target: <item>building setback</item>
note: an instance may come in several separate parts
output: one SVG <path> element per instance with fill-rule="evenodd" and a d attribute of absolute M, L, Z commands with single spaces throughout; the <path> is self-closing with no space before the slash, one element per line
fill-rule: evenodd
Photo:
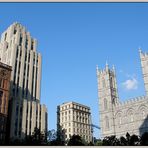
<path fill-rule="evenodd" d="M 63 103 L 63 104 L 58 106 L 57 109 L 57 130 L 59 130 L 63 131 L 63 135 L 64 140 L 71 139 L 69 138 L 73 135 L 78 135 L 82 137 L 85 141 L 90 142 L 92 141 L 91 121 L 91 115 L 90 108 L 84 105 L 77 103 L 73 102 L 69 102 L 67 103 Z"/>
<path fill-rule="evenodd" d="M 134 98 L 125 102 L 120 102 L 118 95 L 116 79 L 115 70 L 115 68 L 110 69 L 107 63 L 105 69 L 101 70 L 97 69 L 98 90 L 99 101 L 100 117 L 100 122 L 102 138 L 106 136 L 116 135 L 117 137 L 124 136 L 125 136 L 127 132 L 130 134 L 142 135 L 144 132 L 148 132 L 148 54 L 146 53 L 142 53 L 141 49 L 140 52 L 140 58 L 141 62 L 144 81 L 146 93 L 146 96 L 142 96 Z"/>
<path fill-rule="evenodd" d="M 11 66 L 12 66 L 12 70 L 10 90 L 10 114 L 11 112 L 10 119 L 10 138 L 25 138 L 26 135 L 29 135 L 33 133 L 35 127 L 40 128 L 42 132 L 43 130 L 44 132 L 47 128 L 47 123 L 45 117 L 47 117 L 47 110 L 45 106 L 46 105 L 40 105 L 40 97 L 41 75 L 41 62 L 42 64 L 41 54 L 37 52 L 37 40 L 31 37 L 30 33 L 26 31 L 26 28 L 21 25 L 22 24 L 16 22 L 11 25 L 7 30 L 2 33 L 0 43 L 0 57 L 3 63 L 5 63 Z"/>
<path fill-rule="evenodd" d="M 5 142 L 6 136 L 6 128 L 8 115 L 8 111 L 9 95 L 10 82 L 11 74 L 11 67 L 7 65 L 0 62 L 0 143 L 1 143 Z"/>

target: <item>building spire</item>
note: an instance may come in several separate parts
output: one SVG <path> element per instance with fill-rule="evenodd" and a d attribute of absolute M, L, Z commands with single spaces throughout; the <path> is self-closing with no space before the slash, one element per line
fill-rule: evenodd
<path fill-rule="evenodd" d="M 106 59 L 106 66 L 108 66 L 108 63 Z"/>
<path fill-rule="evenodd" d="M 114 72 L 115 70 L 115 66 L 113 64 L 112 68 Z"/>
<path fill-rule="evenodd" d="M 98 73 L 98 65 L 96 65 L 96 69 Z"/>
<path fill-rule="evenodd" d="M 142 51 L 140 45 L 138 49 L 140 54 L 141 52 L 142 54 Z"/>
<path fill-rule="evenodd" d="M 106 62 L 106 70 L 108 70 L 109 69 L 107 59 Z"/>

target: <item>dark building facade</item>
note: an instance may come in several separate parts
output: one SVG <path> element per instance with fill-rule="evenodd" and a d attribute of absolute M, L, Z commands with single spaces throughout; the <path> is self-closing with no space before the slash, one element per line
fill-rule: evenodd
<path fill-rule="evenodd" d="M 0 62 L 0 143 L 3 143 L 5 141 L 6 133 L 6 128 L 7 122 L 8 112 L 9 96 L 10 79 L 11 77 L 11 66 L 9 66 Z"/>

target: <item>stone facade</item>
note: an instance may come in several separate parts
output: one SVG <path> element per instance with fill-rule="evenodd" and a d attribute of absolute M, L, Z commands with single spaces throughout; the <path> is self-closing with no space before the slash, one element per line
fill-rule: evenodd
<path fill-rule="evenodd" d="M 8 115 L 8 111 L 9 95 L 10 85 L 11 71 L 11 67 L 7 65 L 0 62 L 0 143 L 3 143 L 5 141 L 6 137 L 6 128 Z"/>
<path fill-rule="evenodd" d="M 90 108 L 81 104 L 73 102 L 67 102 L 69 103 L 64 103 L 61 105 L 57 107 L 57 129 L 59 129 L 63 131 L 64 132 L 64 136 L 63 136 L 65 140 L 70 139 L 71 136 L 75 134 L 81 136 L 85 141 L 90 142 L 92 141 L 91 121 L 91 115 Z"/>
<path fill-rule="evenodd" d="M 42 61 L 41 54 L 36 51 L 37 47 L 37 40 L 31 37 L 30 33 L 26 30 L 26 28 L 19 23 L 16 22 L 11 25 L 7 30 L 2 33 L 0 43 L 0 57 L 3 63 L 5 63 L 11 66 L 12 66 L 12 70 L 10 90 L 10 114 L 11 112 L 10 119 L 10 137 L 13 138 L 23 138 L 27 135 L 32 133 L 33 132 L 35 127 L 41 127 L 44 132 L 47 126 L 45 120 L 41 120 L 42 118 L 40 112 L 40 110 L 42 110 L 42 114 L 43 116 L 43 112 L 42 107 L 38 107 L 40 106 L 40 97 L 41 75 L 41 65 Z M 45 108 L 45 110 L 44 115 L 48 114 L 47 113 Z"/>
<path fill-rule="evenodd" d="M 134 134 L 141 135 L 145 132 L 148 132 L 148 54 L 144 53 L 140 50 L 140 56 L 141 62 L 144 81 L 146 92 L 146 96 L 137 97 L 124 102 L 120 102 L 118 95 L 117 85 L 116 81 L 115 68 L 110 69 L 107 63 L 105 69 L 101 70 L 97 69 L 98 90 L 99 101 L 100 119 L 100 123 L 102 138 L 106 136 L 116 135 L 117 137 L 124 136 L 125 136 L 127 132 L 130 134 Z"/>

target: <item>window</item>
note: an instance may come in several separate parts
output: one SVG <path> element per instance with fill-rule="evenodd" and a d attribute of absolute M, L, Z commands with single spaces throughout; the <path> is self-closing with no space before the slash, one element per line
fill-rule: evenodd
<path fill-rule="evenodd" d="M 17 103 L 16 112 L 16 116 L 18 116 L 19 107 Z"/>
<path fill-rule="evenodd" d="M 28 44 L 28 39 L 26 39 L 25 47 L 27 50 Z"/>
<path fill-rule="evenodd" d="M 28 63 L 30 63 L 30 52 L 28 58 Z"/>
<path fill-rule="evenodd" d="M 119 127 L 122 123 L 122 118 L 121 113 L 118 113 L 116 117 L 117 121 L 116 119 L 117 123 L 118 126 L 119 124 Z"/>
<path fill-rule="evenodd" d="M 4 97 L 4 112 L 6 113 L 7 112 L 6 107 L 6 94 Z"/>
<path fill-rule="evenodd" d="M 19 45 L 21 46 L 22 42 L 22 37 L 20 37 Z"/>
<path fill-rule="evenodd" d="M 20 58 L 22 55 L 22 50 L 20 50 Z"/>
<path fill-rule="evenodd" d="M 104 100 L 104 109 L 105 111 L 108 107 L 107 103 L 107 99 L 105 97 Z"/>
<path fill-rule="evenodd" d="M 105 128 L 108 129 L 109 129 L 109 119 L 106 115 L 105 120 Z"/>
<path fill-rule="evenodd" d="M 7 33 L 5 33 L 5 41 L 7 37 Z"/>
<path fill-rule="evenodd" d="M 2 83 L 2 88 L 5 88 L 5 80 L 3 78 Z"/>
<path fill-rule="evenodd" d="M 131 109 L 127 114 L 129 119 L 129 122 L 133 122 L 134 121 L 134 117 L 133 112 Z"/>
<path fill-rule="evenodd" d="M 104 78 L 102 81 L 102 85 L 104 89 L 106 87 L 105 80 Z"/>
<path fill-rule="evenodd" d="M 133 113 L 131 113 L 130 117 L 132 123 L 134 121 L 133 117 Z"/>
<path fill-rule="evenodd" d="M 3 93 L 4 92 L 0 91 L 0 111 L 1 113 L 1 109 L 2 99 Z"/>
<path fill-rule="evenodd" d="M 17 30 L 15 28 L 14 30 L 14 34 L 16 34 Z"/>
<path fill-rule="evenodd" d="M 121 126 L 122 122 L 122 119 L 120 114 L 119 119 L 119 123 Z"/>
<path fill-rule="evenodd" d="M 0 79 L 0 87 L 2 87 L 2 79 Z"/>
<path fill-rule="evenodd" d="M 110 80 L 110 84 L 112 88 L 113 86 L 113 80 L 111 76 Z"/>
<path fill-rule="evenodd" d="M 146 114 L 144 108 L 142 111 L 142 119 L 145 119 L 146 118 Z"/>
<path fill-rule="evenodd" d="M 33 50 L 34 43 L 32 39 L 31 46 L 31 50 Z"/>

